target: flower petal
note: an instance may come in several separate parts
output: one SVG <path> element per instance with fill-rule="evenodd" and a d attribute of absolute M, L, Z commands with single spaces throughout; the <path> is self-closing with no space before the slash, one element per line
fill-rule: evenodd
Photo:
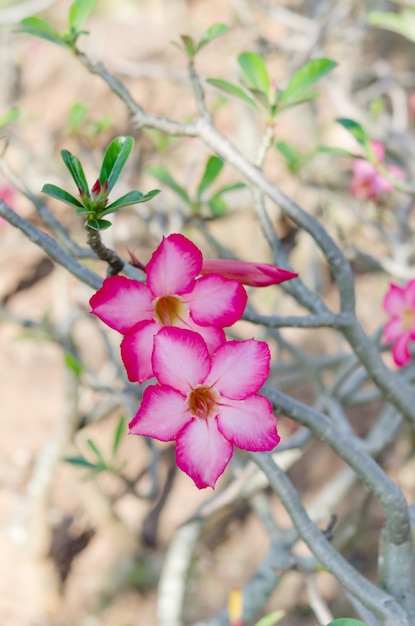
<path fill-rule="evenodd" d="M 185 237 L 179 234 L 174 234 L 162 239 L 161 243 L 153 254 L 151 259 L 146 267 L 147 279 L 147 284 L 154 295 L 159 296 L 181 294 L 190 291 L 193 287 L 195 278 L 199 275 L 202 264 L 202 254 L 198 248 L 189 240 Z"/>
<path fill-rule="evenodd" d="M 180 431 L 189 423 L 192 418 L 188 410 L 185 397 L 168 386 L 151 385 L 145 389 L 139 410 L 129 425 L 130 433 L 133 434 L 152 437 L 161 441 L 170 441 L 174 440 Z"/>
<path fill-rule="evenodd" d="M 221 345 L 225 342 L 225 334 L 222 329 L 211 326 L 200 326 L 194 322 L 190 317 L 186 321 L 186 328 L 200 334 L 206 343 L 208 351 L 211 356 L 215 350 Z"/>
<path fill-rule="evenodd" d="M 397 340 L 392 347 L 392 353 L 395 363 L 400 367 L 408 364 L 411 360 L 411 355 L 409 349 L 409 334 L 402 334 Z"/>
<path fill-rule="evenodd" d="M 152 361 L 154 374 L 161 383 L 169 385 L 185 395 L 193 388 L 204 381 L 210 369 L 211 361 L 206 344 L 200 335 L 191 331 L 175 327 L 163 327 L 154 338 L 154 347 Z"/>
<path fill-rule="evenodd" d="M 397 317 L 394 317 L 384 325 L 383 331 L 385 342 L 389 343 L 395 340 L 402 335 L 405 331 L 403 327 L 401 318 Z"/>
<path fill-rule="evenodd" d="M 384 295 L 383 306 L 384 310 L 391 315 L 401 315 L 402 310 L 405 306 L 405 293 L 403 288 L 395 284 L 391 283 L 388 292 Z"/>
<path fill-rule="evenodd" d="M 236 280 L 243 284 L 253 286 L 267 286 L 280 283 L 295 278 L 298 274 L 270 264 L 264 263 L 255 263 L 229 259 L 204 259 L 201 272 L 202 275 L 212 274 L 218 274 L 227 278 Z"/>
<path fill-rule="evenodd" d="M 209 486 L 213 488 L 218 478 L 224 471 L 233 453 L 233 445 L 225 440 L 218 429 L 216 419 L 203 420 L 193 419 L 189 425 L 181 431 L 177 439 L 176 448 L 176 460 L 178 467 L 191 477 L 199 489 Z"/>
<path fill-rule="evenodd" d="M 153 319 L 152 296 L 150 291 L 147 286 L 137 281 L 121 276 L 113 276 L 105 279 L 101 288 L 91 297 L 90 302 L 92 309 L 91 313 L 95 315 L 110 327 L 124 334 L 140 321 Z"/>
<path fill-rule="evenodd" d="M 133 330 L 126 334 L 121 344 L 121 356 L 130 382 L 137 382 L 141 383 L 153 376 L 153 371 L 151 359 L 154 345 L 154 336 L 161 327 L 158 323 L 151 321 L 145 321 L 140 323 L 133 328 Z"/>
<path fill-rule="evenodd" d="M 272 406 L 268 399 L 259 395 L 254 395 L 242 400 L 230 400 L 221 405 L 219 413 L 217 418 L 218 422 L 218 428 L 225 438 L 238 447 L 250 451 L 270 451 L 278 444 L 280 439 L 277 432 L 276 423 L 276 419 L 272 412 Z"/>
<path fill-rule="evenodd" d="M 212 358 L 212 365 L 211 370 L 205 381 L 205 385 L 212 385 L 219 393 L 227 398 L 241 400 L 257 392 L 264 383 L 270 371 L 270 352 L 267 343 L 252 339 L 244 341 L 228 341 L 216 350 Z"/>
<path fill-rule="evenodd" d="M 247 298 L 247 294 L 241 284 L 234 280 L 231 280 L 215 274 L 210 274 L 197 280 L 193 290 L 188 295 L 184 296 L 184 300 L 188 303 L 191 316 L 196 323 L 203 326 L 211 325 L 218 327 L 223 327 L 230 326 L 240 319 L 246 306 Z"/>
<path fill-rule="evenodd" d="M 404 289 L 404 298 L 406 305 L 410 307 L 415 309 L 415 281 L 414 279 L 410 281 L 409 281 Z"/>

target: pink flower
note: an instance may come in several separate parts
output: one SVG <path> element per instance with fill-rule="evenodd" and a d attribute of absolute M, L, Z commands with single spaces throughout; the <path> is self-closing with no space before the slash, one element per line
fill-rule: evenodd
<path fill-rule="evenodd" d="M 350 191 L 352 195 L 360 199 L 367 200 L 369 199 L 378 200 L 383 193 L 393 191 L 394 187 L 393 183 L 382 175 L 379 171 L 379 166 L 384 162 L 385 156 L 385 150 L 383 144 L 376 141 L 372 141 L 371 146 L 373 153 L 373 157 L 371 161 L 356 158 L 353 162 L 353 178 L 351 184 Z M 405 175 L 402 169 L 394 165 L 390 165 L 385 168 L 392 176 L 398 179 L 403 179 Z"/>
<path fill-rule="evenodd" d="M 109 326 L 125 335 L 121 345 L 121 354 L 130 381 L 144 382 L 153 375 L 151 360 L 154 336 L 163 326 L 175 326 L 196 331 L 202 335 L 208 346 L 210 353 L 225 340 L 223 327 L 230 326 L 240 318 L 246 305 L 247 296 L 243 287 L 236 281 L 214 274 L 198 278 L 202 267 L 202 253 L 191 241 L 179 234 L 173 234 L 163 240 L 146 266 L 147 284 L 120 276 L 114 276 L 106 279 L 101 288 L 90 300 L 93 313 Z"/>
<path fill-rule="evenodd" d="M 399 366 L 407 365 L 411 359 L 411 355 L 409 351 L 409 345 L 410 341 L 415 341 L 415 279 L 412 279 L 404 288 L 391 283 L 383 302 L 383 308 L 391 317 L 390 321 L 385 324 L 384 329 L 384 338 L 387 343 L 394 342 L 392 348 L 392 353 L 395 363 Z"/>
<path fill-rule="evenodd" d="M 283 282 L 297 277 L 297 274 L 270 264 L 245 262 L 243 261 L 224 259 L 204 259 L 201 272 L 202 275 L 213 273 L 220 274 L 228 278 L 234 279 L 243 284 L 253 286 L 266 286 Z"/>
<path fill-rule="evenodd" d="M 152 359 L 154 374 L 160 384 L 147 387 L 144 392 L 140 408 L 130 424 L 130 433 L 152 437 L 162 441 L 176 441 L 176 459 L 178 467 L 192 478 L 199 489 L 209 486 L 214 487 L 218 478 L 223 472 L 233 454 L 233 446 L 252 451 L 270 451 L 278 444 L 279 438 L 270 401 L 256 393 L 264 383 L 270 371 L 270 353 L 267 344 L 253 339 L 245 341 L 229 341 L 219 346 L 211 357 L 205 342 L 199 334 L 178 328 L 167 327 L 160 330 L 155 338 Z"/>

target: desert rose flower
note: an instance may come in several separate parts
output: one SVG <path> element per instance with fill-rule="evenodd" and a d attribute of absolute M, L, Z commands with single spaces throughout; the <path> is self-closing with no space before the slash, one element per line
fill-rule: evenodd
<path fill-rule="evenodd" d="M 389 314 L 391 318 L 384 326 L 384 338 L 387 343 L 393 342 L 392 353 L 395 363 L 399 366 L 407 365 L 411 359 L 409 348 L 409 343 L 415 340 L 415 278 L 407 283 L 406 287 L 401 287 L 391 283 L 383 302 L 383 308 Z"/>
<path fill-rule="evenodd" d="M 351 194 L 360 199 L 366 200 L 371 199 L 377 201 L 383 193 L 392 191 L 394 187 L 392 182 L 383 176 L 379 171 L 379 165 L 383 163 L 385 158 L 385 150 L 383 144 L 372 140 L 371 145 L 374 155 L 373 163 L 364 159 L 355 159 L 353 162 L 353 177 L 350 189 Z M 402 169 L 394 165 L 390 165 L 385 167 L 392 176 L 398 179 L 403 179 L 405 175 Z"/>
<path fill-rule="evenodd" d="M 120 276 L 109 277 L 90 301 L 93 313 L 109 326 L 125 335 L 121 345 L 121 354 L 130 381 L 143 382 L 153 376 L 151 361 L 154 336 L 163 326 L 176 326 L 196 331 L 202 335 L 211 352 L 226 339 L 222 328 L 233 325 L 240 318 L 246 305 L 247 297 L 245 290 L 237 281 L 214 274 L 198 278 L 202 267 L 202 253 L 190 240 L 179 234 L 174 234 L 162 240 L 146 267 L 146 284 Z"/>
<path fill-rule="evenodd" d="M 256 263 L 226 259 L 203 259 L 201 274 L 204 275 L 212 273 L 216 273 L 235 280 L 245 285 L 261 287 L 279 283 L 296 278 L 298 274 L 278 267 L 272 264 Z"/>
<path fill-rule="evenodd" d="M 270 368 L 270 353 L 267 344 L 253 339 L 244 341 L 229 341 L 219 346 L 211 356 L 204 340 L 199 334 L 181 328 L 165 327 L 160 330 L 154 339 L 154 348 L 152 358 L 153 370 L 159 384 L 150 386 L 145 389 L 140 407 L 130 424 L 130 433 L 152 437 L 162 441 L 175 441 L 176 460 L 178 467 L 192 478 L 199 489 L 209 486 L 214 487 L 218 477 L 222 474 L 233 454 L 233 446 L 252 451 L 270 451 L 279 443 L 276 422 L 269 400 L 257 393 L 267 378 Z"/>

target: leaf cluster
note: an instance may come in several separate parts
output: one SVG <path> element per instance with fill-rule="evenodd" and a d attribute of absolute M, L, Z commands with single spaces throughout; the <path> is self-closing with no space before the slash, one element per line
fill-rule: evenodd
<path fill-rule="evenodd" d="M 290 79 L 285 89 L 273 88 L 267 66 L 263 57 L 254 52 L 244 52 L 238 56 L 238 63 L 242 72 L 243 80 L 241 87 L 225 80 L 214 78 L 210 78 L 206 81 L 224 92 L 245 102 L 258 111 L 263 111 L 269 119 L 273 119 L 282 112 L 305 101 L 316 98 L 320 93 L 311 90 L 314 84 L 337 66 L 336 62 L 326 58 L 314 59 L 304 64 Z"/>
<path fill-rule="evenodd" d="M 90 191 L 82 165 L 78 158 L 67 150 L 61 150 L 62 159 L 78 189 L 79 199 L 63 189 L 53 184 L 43 185 L 42 192 L 75 208 L 78 215 L 85 215 L 89 227 L 99 231 L 110 227 L 112 223 L 103 218 L 109 214 L 117 212 L 123 207 L 148 201 L 160 192 L 156 188 L 145 194 L 139 191 L 130 191 L 108 205 L 108 197 L 119 177 L 134 146 L 134 141 L 132 137 L 118 136 L 108 146 L 104 155 L 98 179 Z"/>
<path fill-rule="evenodd" d="M 197 188 L 194 196 L 190 196 L 187 190 L 176 181 L 166 167 L 161 165 L 148 168 L 148 172 L 159 181 L 171 189 L 190 209 L 193 215 L 199 215 L 203 205 L 207 205 L 213 217 L 218 217 L 223 216 L 227 210 L 227 204 L 223 196 L 232 191 L 245 187 L 245 183 L 239 182 L 224 186 L 206 198 L 205 193 L 211 186 L 218 177 L 222 170 L 225 162 L 217 156 L 210 156 L 206 163 L 205 168 Z"/>

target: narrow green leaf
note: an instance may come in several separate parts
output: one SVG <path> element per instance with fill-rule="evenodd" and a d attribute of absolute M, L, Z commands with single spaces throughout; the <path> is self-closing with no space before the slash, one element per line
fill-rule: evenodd
<path fill-rule="evenodd" d="M 78 189 L 80 189 L 84 192 L 87 197 L 89 197 L 89 190 L 88 185 L 83 168 L 78 158 L 70 153 L 68 150 L 61 150 L 61 156 L 75 183 Z"/>
<path fill-rule="evenodd" d="M 153 197 L 160 193 L 160 190 L 152 190 L 145 195 L 138 191 L 131 191 L 119 198 L 115 201 L 106 207 L 106 208 L 103 212 L 99 212 L 101 217 L 110 213 L 119 208 L 130 205 L 141 203 L 148 201 Z"/>
<path fill-rule="evenodd" d="M 20 113 L 18 107 L 14 107 L 8 111 L 5 115 L 0 118 L 0 129 L 18 118 Z"/>
<path fill-rule="evenodd" d="M 76 465 L 95 470 L 99 471 L 103 468 L 101 466 L 91 463 L 82 457 L 65 457 L 64 461 L 71 464 Z"/>
<path fill-rule="evenodd" d="M 30 17 L 23 19 L 20 23 L 20 25 L 15 32 L 24 33 L 44 39 L 67 48 L 70 47 L 63 39 L 61 35 L 51 27 L 49 23 L 42 19 L 37 17 Z"/>
<path fill-rule="evenodd" d="M 415 13 L 413 9 L 404 10 L 399 13 L 376 11 L 369 12 L 367 16 L 367 20 L 370 25 L 374 26 L 394 32 L 406 38 L 410 41 L 415 42 Z"/>
<path fill-rule="evenodd" d="M 125 164 L 134 146 L 134 140 L 132 137 L 120 136 L 114 139 L 108 146 L 105 153 L 100 172 L 99 179 L 102 186 L 108 180 L 108 192 L 112 189 L 118 179 Z"/>
<path fill-rule="evenodd" d="M 369 137 L 363 127 L 358 123 L 353 120 L 346 118 L 339 118 L 335 120 L 354 136 L 358 143 L 365 147 L 369 145 L 370 141 Z"/>
<path fill-rule="evenodd" d="M 208 160 L 202 177 L 197 189 L 197 197 L 200 198 L 201 196 L 216 179 L 220 173 L 222 169 L 224 164 L 223 160 L 215 156 L 211 156 Z"/>
<path fill-rule="evenodd" d="M 268 113 L 271 113 L 271 109 L 272 105 L 271 105 L 269 100 L 269 96 L 265 93 L 256 89 L 251 88 L 247 88 L 256 101 L 260 103 Z"/>
<path fill-rule="evenodd" d="M 65 363 L 67 367 L 75 373 L 75 375 L 79 377 L 82 373 L 84 369 L 84 367 L 80 360 L 76 358 L 73 354 L 67 352 L 64 356 Z"/>
<path fill-rule="evenodd" d="M 118 422 L 114 435 L 112 450 L 112 453 L 113 457 L 116 457 L 122 438 L 125 432 L 126 420 L 124 416 L 121 416 Z"/>
<path fill-rule="evenodd" d="M 41 191 L 46 194 L 56 199 L 57 199 L 77 208 L 84 208 L 82 204 L 73 196 L 69 193 L 57 186 L 52 184 L 45 184 Z"/>
<path fill-rule="evenodd" d="M 223 80 L 214 78 L 210 78 L 206 80 L 210 84 L 218 88 L 228 94 L 238 98 L 244 101 L 249 104 L 258 111 L 258 107 L 254 100 L 241 88 L 233 84 Z"/>
<path fill-rule="evenodd" d="M 233 183 L 225 186 L 219 189 L 215 195 L 221 195 L 240 189 L 246 188 L 246 184 L 242 182 L 236 182 L 238 183 Z"/>
<path fill-rule="evenodd" d="M 153 166 L 148 168 L 147 171 L 158 180 L 169 188 L 182 198 L 183 201 L 190 206 L 191 202 L 188 194 L 184 188 L 175 181 L 168 170 L 164 166 L 160 165 L 161 166 Z"/>
<path fill-rule="evenodd" d="M 196 48 L 195 53 L 196 53 L 214 39 L 224 34 L 229 30 L 228 26 L 222 23 L 215 23 L 208 28 L 203 35 Z"/>
<path fill-rule="evenodd" d="M 221 217 L 226 214 L 228 208 L 227 204 L 220 194 L 216 194 L 209 199 L 207 203 L 213 216 L 217 217 Z"/>
<path fill-rule="evenodd" d="M 248 53 L 243 53 L 238 56 L 238 62 L 241 68 L 248 86 L 264 93 L 268 94 L 270 86 L 270 81 L 268 71 L 263 57 L 256 53 L 252 52 L 246 52 Z"/>
<path fill-rule="evenodd" d="M 98 0 L 75 0 L 70 7 L 68 15 L 68 23 L 71 30 L 78 32 L 94 7 L 97 1 Z"/>
<path fill-rule="evenodd" d="M 88 219 L 87 222 L 87 226 L 95 230 L 104 230 L 113 225 L 110 221 L 101 219 Z"/>
<path fill-rule="evenodd" d="M 320 146 L 316 149 L 316 153 L 330 154 L 335 155 L 342 156 L 346 156 L 354 158 L 362 158 L 362 155 L 357 154 L 347 150 L 340 148 L 333 147 L 327 146 Z"/>
<path fill-rule="evenodd" d="M 255 625 L 256 626 L 273 626 L 283 618 L 285 614 L 283 610 L 277 610 L 279 611 L 274 611 L 260 619 Z"/>
<path fill-rule="evenodd" d="M 68 115 L 68 121 L 69 129 L 71 134 L 75 134 L 78 132 L 81 125 L 85 120 L 88 112 L 88 108 L 86 104 L 82 102 L 75 102 L 71 108 Z"/>
<path fill-rule="evenodd" d="M 302 160 L 302 155 L 290 145 L 284 141 L 280 141 L 275 144 L 277 149 L 284 158 L 285 159 L 290 170 L 294 172 L 297 170 Z"/>
<path fill-rule="evenodd" d="M 92 439 L 88 438 L 87 443 L 90 448 L 94 453 L 98 460 L 98 463 L 100 467 L 105 468 L 107 467 L 107 463 L 102 453 L 98 447 Z"/>
<path fill-rule="evenodd" d="M 185 52 L 190 60 L 193 60 L 196 53 L 196 48 L 194 40 L 189 36 L 185 35 L 181 35 L 180 37 L 183 43 Z"/>
<path fill-rule="evenodd" d="M 286 102 L 302 99 L 307 93 L 310 88 L 321 78 L 336 67 L 337 63 L 332 60 L 324 58 L 310 60 L 298 70 L 291 78 L 286 88 L 281 95 L 281 101 Z"/>

